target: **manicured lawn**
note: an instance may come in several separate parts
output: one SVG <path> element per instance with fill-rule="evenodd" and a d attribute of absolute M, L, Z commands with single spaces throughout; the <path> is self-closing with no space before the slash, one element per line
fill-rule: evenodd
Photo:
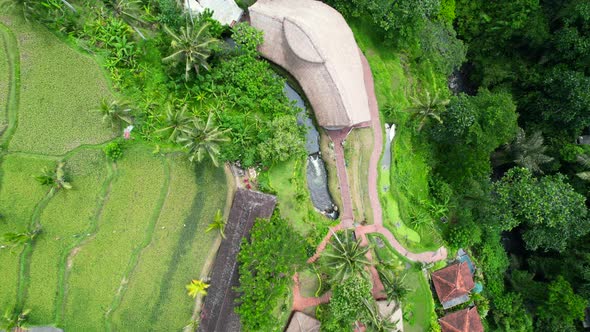
<path fill-rule="evenodd" d="M 91 229 L 97 206 L 96 202 L 100 202 L 99 195 L 107 174 L 107 163 L 101 150 L 81 150 L 67 160 L 67 170 L 74 188 L 68 191 L 63 190 L 58 192 L 49 202 L 40 215 L 40 223 L 43 228 L 43 232 L 34 243 L 33 250 L 29 263 L 28 281 L 29 285 L 25 303 L 25 307 L 31 309 L 30 321 L 34 324 L 48 323 L 48 318 L 56 317 L 57 305 L 63 294 L 60 281 L 64 276 L 66 260 L 71 248 L 82 240 Z"/>
<path fill-rule="evenodd" d="M 45 29 L 32 23 L 26 24 L 16 17 L 0 17 L 0 21 L 6 24 L 16 37 L 20 54 L 20 94 L 18 116 L 18 129 L 10 143 L 9 150 L 61 155 L 80 145 L 101 143 L 110 139 L 113 135 L 111 128 L 101 123 L 100 113 L 90 111 L 99 105 L 102 98 L 111 96 L 107 81 L 97 63 L 93 60 L 70 47 Z"/>
<path fill-rule="evenodd" d="M 150 228 L 149 221 L 155 215 L 159 214 L 160 200 L 167 190 L 166 169 L 162 158 L 153 158 L 149 149 L 137 147 L 126 151 L 125 157 L 118 163 L 116 175 L 98 223 L 98 232 L 87 239 L 73 259 L 72 267 L 67 283 L 64 323 L 66 330 L 105 330 L 105 316 L 111 308 L 111 304 L 120 287 L 124 286 L 125 273 L 134 251 L 139 247 Z"/>
<path fill-rule="evenodd" d="M 397 125 L 396 136 L 392 145 L 392 166 L 390 170 L 379 169 L 379 192 L 383 210 L 384 224 L 407 249 L 416 252 L 435 250 L 442 244 L 439 233 L 435 228 L 436 222 L 427 207 L 430 201 L 428 181 L 430 170 L 428 161 L 432 152 L 424 133 L 417 133 L 407 113 L 402 111 L 410 105 L 410 97 L 424 90 L 433 91 L 435 87 L 445 87 L 445 79 L 435 75 L 428 63 L 417 65 L 409 63 L 405 54 L 388 49 L 378 38 L 370 25 L 359 21 L 351 21 L 351 26 L 358 44 L 365 54 L 370 64 L 375 82 L 375 90 L 379 106 L 382 111 L 382 123 L 393 123 Z M 385 106 L 390 106 L 397 111 L 390 114 L 383 113 Z"/>

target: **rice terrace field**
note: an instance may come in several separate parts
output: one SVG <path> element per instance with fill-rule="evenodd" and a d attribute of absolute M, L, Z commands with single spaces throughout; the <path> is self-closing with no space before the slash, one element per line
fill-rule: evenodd
<path fill-rule="evenodd" d="M 224 210 L 228 191 L 224 170 L 204 164 L 193 165 L 178 152 L 161 150 L 142 142 L 127 143 L 121 160 L 113 162 L 104 155 L 103 147 L 120 134 L 101 121 L 101 115 L 93 111 L 103 98 L 113 98 L 109 83 L 99 66 L 93 59 L 72 48 L 44 28 L 13 17 L 0 16 L 0 185 L 0 234 L 40 231 L 33 242 L 0 248 L 0 309 L 31 309 L 29 323 L 33 325 L 54 325 L 69 331 L 92 331 L 119 330 L 124 326 L 126 331 L 179 330 L 190 322 L 195 302 L 186 294 L 185 285 L 199 276 L 218 239 L 218 234 L 204 230 L 218 210 Z M 45 168 L 54 170 L 60 161 L 65 162 L 65 171 L 73 189 L 53 191 L 35 179 Z"/>

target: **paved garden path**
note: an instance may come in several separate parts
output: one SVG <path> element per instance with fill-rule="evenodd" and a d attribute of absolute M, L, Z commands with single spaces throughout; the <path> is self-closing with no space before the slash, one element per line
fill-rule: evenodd
<path fill-rule="evenodd" d="M 373 131 L 374 143 L 369 165 L 368 179 L 369 197 L 373 214 L 373 225 L 357 226 L 354 231 L 357 238 L 361 238 L 363 246 L 369 244 L 366 235 L 372 233 L 381 233 L 394 249 L 409 260 L 414 262 L 431 263 L 446 259 L 447 251 L 445 247 L 441 247 L 437 250 L 419 253 L 411 252 L 401 245 L 389 230 L 383 226 L 383 215 L 378 193 L 378 167 L 383 149 L 383 134 L 380 119 L 378 106 L 374 89 L 374 82 L 370 66 L 364 54 L 359 50 L 363 68 L 365 84 L 371 116 L 371 120 L 369 124 Z M 317 260 L 328 244 L 333 233 L 345 229 L 353 227 L 352 199 L 348 182 L 343 147 L 343 143 L 352 128 L 347 128 L 341 130 L 328 132 L 331 139 L 334 144 L 334 150 L 342 200 L 341 221 L 339 225 L 332 227 L 317 248 L 315 254 L 306 261 L 311 264 Z M 308 307 L 328 302 L 331 294 L 327 293 L 320 297 L 305 298 L 300 295 L 298 275 L 293 276 L 295 283 L 293 289 L 294 298 L 293 303 L 293 310 L 302 310 Z M 370 269 L 373 282 L 373 288 L 372 292 L 375 298 L 383 298 L 383 286 L 373 265 Z M 366 257 L 372 260 L 370 251 Z M 356 127 L 366 127 L 366 123 Z"/>
<path fill-rule="evenodd" d="M 412 261 L 428 263 L 446 259 L 447 255 L 447 249 L 442 247 L 435 251 L 419 253 L 413 253 L 404 248 L 391 233 L 390 231 L 383 226 L 383 219 L 381 206 L 378 194 L 378 166 L 383 148 L 383 134 L 379 115 L 379 111 L 375 94 L 373 76 L 368 62 L 363 53 L 359 50 L 360 55 L 363 66 L 365 85 L 368 97 L 369 107 L 371 114 L 371 126 L 373 130 L 374 142 L 373 151 L 370 160 L 368 181 L 370 203 L 373 211 L 373 225 L 361 227 L 356 229 L 357 236 L 373 232 L 381 233 L 399 253 Z"/>

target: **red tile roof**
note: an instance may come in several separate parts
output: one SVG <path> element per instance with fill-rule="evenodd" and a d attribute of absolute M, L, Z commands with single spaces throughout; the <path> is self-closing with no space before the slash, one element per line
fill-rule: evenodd
<path fill-rule="evenodd" d="M 459 311 L 449 314 L 440 319 L 439 320 L 442 332 L 482 332 L 484 331 L 482 323 L 479 315 L 477 311 L 477 307 L 472 307 Z"/>
<path fill-rule="evenodd" d="M 432 278 L 438 297 L 441 303 L 443 303 L 468 294 L 475 286 L 468 264 L 465 261 L 460 263 L 454 264 L 433 273 Z"/>

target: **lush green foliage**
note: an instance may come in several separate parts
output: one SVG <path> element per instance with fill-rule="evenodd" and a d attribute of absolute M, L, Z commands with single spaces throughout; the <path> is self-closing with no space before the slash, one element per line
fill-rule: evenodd
<path fill-rule="evenodd" d="M 221 210 L 218 210 L 215 215 L 214 218 L 209 225 L 206 230 L 206 232 L 212 231 L 213 230 L 217 230 L 223 239 L 225 239 L 225 227 L 227 222 L 224 218 L 222 213 Z"/>
<path fill-rule="evenodd" d="M 361 246 L 361 239 L 353 239 L 353 232 L 345 231 L 341 233 L 334 233 L 331 240 L 328 248 L 322 252 L 321 259 L 331 277 L 331 281 L 335 283 L 341 283 L 354 276 L 366 276 L 366 268 L 372 264 L 365 256 L 370 248 L 367 246 Z"/>
<path fill-rule="evenodd" d="M 549 284 L 548 288 L 547 299 L 538 309 L 538 313 L 539 319 L 536 325 L 537 331 L 575 331 L 575 326 L 574 321 L 584 319 L 584 311 L 588 305 L 588 301 L 578 295 L 574 294 L 572 287 L 564 278 L 560 276 L 554 281 Z"/>
<path fill-rule="evenodd" d="M 497 203 L 502 214 L 502 228 L 509 230 L 521 224 L 525 226 L 523 237 L 529 249 L 534 250 L 539 249 L 564 251 L 570 242 L 586 234 L 589 230 L 590 222 L 587 217 L 587 211 L 584 197 L 574 191 L 571 185 L 565 182 L 566 178 L 562 175 L 545 176 L 540 179 L 533 178 L 531 173 L 525 168 L 514 168 L 507 172 L 505 176 L 495 186 L 495 191 L 497 195 Z"/>
<path fill-rule="evenodd" d="M 516 108 L 510 95 L 506 93 L 494 93 L 482 89 L 475 97 L 462 94 L 452 97 L 449 105 L 446 110 L 441 116 L 444 125 L 434 127 L 432 138 L 437 142 L 438 158 L 439 162 L 436 170 L 450 183 L 458 189 L 474 180 L 478 181 L 489 176 L 491 172 L 490 154 L 501 145 L 510 141 L 516 132 Z"/>
<path fill-rule="evenodd" d="M 279 331 L 284 327 L 273 317 L 273 310 L 278 302 L 289 295 L 291 283 L 291 278 L 297 266 L 304 264 L 306 256 L 303 238 L 283 219 L 276 213 L 270 220 L 258 219 L 252 228 L 250 241 L 244 240 L 238 257 L 240 277 L 240 289 L 241 293 L 239 306 L 236 310 L 240 317 L 243 328 L 247 331 Z"/>
<path fill-rule="evenodd" d="M 437 15 L 440 9 L 440 0 L 425 0 L 418 3 L 410 0 L 397 0 L 393 1 L 383 0 L 330 0 L 326 2 L 334 7 L 346 17 L 369 17 L 374 25 L 381 29 L 382 35 L 387 41 L 403 44 L 413 41 L 424 24 L 424 17 L 433 17 Z"/>
<path fill-rule="evenodd" d="M 121 142 L 119 141 L 113 141 L 109 143 L 103 148 L 103 150 L 105 154 L 110 160 L 115 161 L 119 160 L 123 155 L 123 146 Z"/>
<path fill-rule="evenodd" d="M 180 28 L 180 32 L 176 33 L 166 26 L 165 30 L 172 40 L 171 44 L 172 54 L 162 59 L 165 62 L 184 63 L 185 72 L 184 77 L 187 82 L 190 78 L 189 74 L 193 69 L 198 76 L 200 67 L 209 70 L 209 66 L 206 60 L 211 56 L 212 50 L 217 44 L 218 40 L 211 36 L 209 31 L 210 27 L 209 23 L 205 21 L 200 21 L 200 26 L 193 26 L 190 24 Z"/>
<path fill-rule="evenodd" d="M 364 302 L 368 300 L 373 301 L 371 291 L 371 284 L 364 276 L 356 275 L 347 279 L 340 283 L 335 284 L 329 305 L 329 315 L 322 318 L 322 329 L 328 331 L 346 331 L 351 329 L 354 322 L 365 318 L 367 309 Z"/>
<path fill-rule="evenodd" d="M 501 151 L 497 151 L 493 157 L 494 166 L 498 166 L 512 163 L 521 167 L 526 168 L 532 172 L 543 173 L 542 166 L 554 160 L 554 158 L 545 154 L 547 149 L 547 147 L 543 145 L 544 141 L 541 131 L 537 131 L 528 136 L 522 128 L 518 128 L 516 136 L 510 144 L 506 144 Z"/>

